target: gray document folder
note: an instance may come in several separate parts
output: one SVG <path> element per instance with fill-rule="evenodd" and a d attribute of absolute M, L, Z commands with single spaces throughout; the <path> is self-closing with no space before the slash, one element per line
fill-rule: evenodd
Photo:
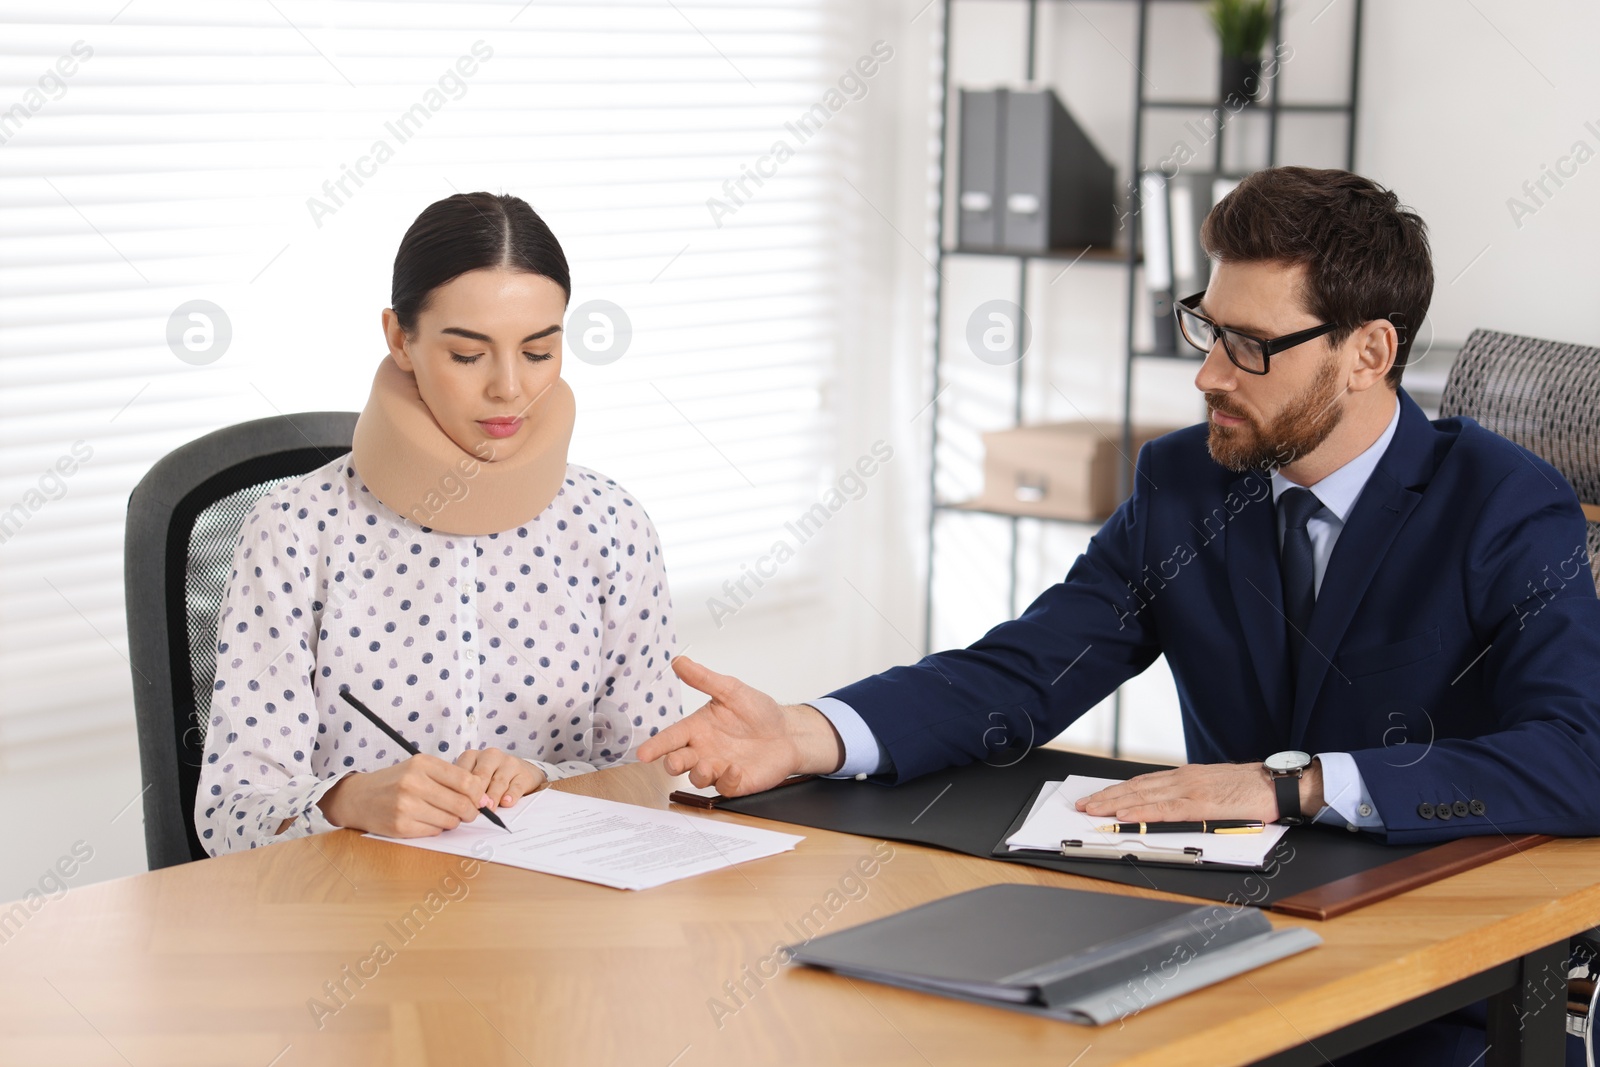
<path fill-rule="evenodd" d="M 1252 907 L 1215 904 L 1202 906 L 1038 885 L 997 884 L 951 896 L 789 948 L 800 962 L 854 977 L 1079 1023 L 1104 1024 L 1169 999 L 1320 944 L 1320 937 L 1303 926 L 1274 930 L 1264 913 Z"/>

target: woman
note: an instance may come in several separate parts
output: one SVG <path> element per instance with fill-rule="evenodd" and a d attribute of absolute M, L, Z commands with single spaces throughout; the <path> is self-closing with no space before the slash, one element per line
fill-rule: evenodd
<path fill-rule="evenodd" d="M 672 657 L 671 603 L 656 532 L 641 505 L 615 482 L 565 459 L 575 411 L 571 391 L 561 379 L 561 325 L 571 286 L 563 250 L 543 221 L 519 197 L 457 194 L 426 208 L 404 236 L 393 269 L 392 307 L 382 312 L 387 348 L 348 454 L 310 473 L 275 485 L 247 514 L 234 550 L 232 579 L 218 623 L 217 670 L 195 811 L 196 829 L 211 855 L 344 826 L 396 837 L 433 835 L 476 817 L 479 806 L 508 806 L 550 780 L 634 759 L 636 746 L 682 716 Z M 338 695 L 344 687 L 420 749 L 412 758 Z"/>

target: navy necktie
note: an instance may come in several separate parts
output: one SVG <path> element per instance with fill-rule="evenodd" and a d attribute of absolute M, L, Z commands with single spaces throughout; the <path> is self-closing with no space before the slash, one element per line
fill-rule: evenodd
<path fill-rule="evenodd" d="M 1283 492 L 1278 499 L 1278 506 L 1284 517 L 1284 533 L 1280 557 L 1285 611 L 1289 625 L 1288 640 L 1291 671 L 1297 674 L 1298 668 L 1315 601 L 1315 572 L 1313 550 L 1307 527 L 1307 520 L 1324 506 L 1312 491 L 1295 486 Z"/>

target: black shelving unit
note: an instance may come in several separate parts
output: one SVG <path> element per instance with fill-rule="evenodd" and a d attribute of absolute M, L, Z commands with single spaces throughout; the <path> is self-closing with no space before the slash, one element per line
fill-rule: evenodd
<path fill-rule="evenodd" d="M 928 562 L 925 584 L 924 651 L 932 652 L 936 542 L 939 518 L 976 515 L 999 516 L 1010 520 L 1008 604 L 1011 618 L 1017 616 L 1019 525 L 1027 521 L 1098 527 L 1098 523 L 1016 514 L 967 502 L 942 501 L 938 498 L 941 373 L 944 340 L 942 319 L 945 262 L 962 257 L 979 256 L 1011 259 L 1017 262 L 1017 306 L 1027 312 L 1029 265 L 1035 261 L 1079 261 L 1119 266 L 1127 272 L 1120 449 L 1125 456 L 1131 455 L 1133 419 L 1133 371 L 1136 361 L 1149 359 L 1192 360 L 1178 351 L 1136 351 L 1133 339 L 1139 292 L 1139 226 L 1130 226 L 1127 248 L 1073 248 L 1027 253 L 945 247 L 945 188 L 951 151 L 950 119 L 951 113 L 950 26 L 953 5 L 1003 2 L 1027 4 L 1025 82 L 1034 82 L 1037 53 L 1037 20 L 1040 3 L 1060 3 L 1072 0 L 942 0 L 944 21 L 941 106 L 945 109 L 940 148 L 936 225 L 938 258 L 934 296 L 934 357 L 931 406 L 928 538 Z M 1264 81 L 1264 102 L 1247 105 L 1255 114 L 1265 114 L 1267 127 L 1266 166 L 1277 165 L 1280 121 L 1285 115 L 1341 115 L 1346 118 L 1345 167 L 1353 170 L 1355 145 L 1363 0 L 1354 0 L 1348 99 L 1345 103 L 1286 103 L 1280 100 L 1276 76 Z M 1129 218 L 1139 218 L 1139 175 L 1147 168 L 1142 146 L 1147 110 L 1193 110 L 1218 117 L 1212 172 L 1223 174 L 1229 122 L 1222 119 L 1225 101 L 1147 98 L 1144 76 L 1134 76 Z M 1136 6 L 1136 72 L 1148 68 L 1150 9 L 1158 5 L 1202 4 L 1206 0 L 1123 0 Z M 1013 425 L 1022 425 L 1025 390 L 1024 357 L 1015 362 Z M 1113 697 L 1112 756 L 1120 755 L 1121 689 Z M 1283 0 L 1275 0 L 1271 47 L 1275 57 L 1282 42 Z M 1119 491 L 1124 500 L 1131 491 L 1131 470 L 1119 462 Z"/>

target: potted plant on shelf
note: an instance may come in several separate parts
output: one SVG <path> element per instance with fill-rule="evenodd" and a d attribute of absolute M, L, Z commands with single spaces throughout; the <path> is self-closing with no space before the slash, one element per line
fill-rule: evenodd
<path fill-rule="evenodd" d="M 1221 96 L 1224 102 L 1236 97 L 1245 104 L 1258 99 L 1262 86 L 1262 53 L 1272 30 L 1272 0 L 1210 0 L 1209 15 L 1221 42 Z"/>

